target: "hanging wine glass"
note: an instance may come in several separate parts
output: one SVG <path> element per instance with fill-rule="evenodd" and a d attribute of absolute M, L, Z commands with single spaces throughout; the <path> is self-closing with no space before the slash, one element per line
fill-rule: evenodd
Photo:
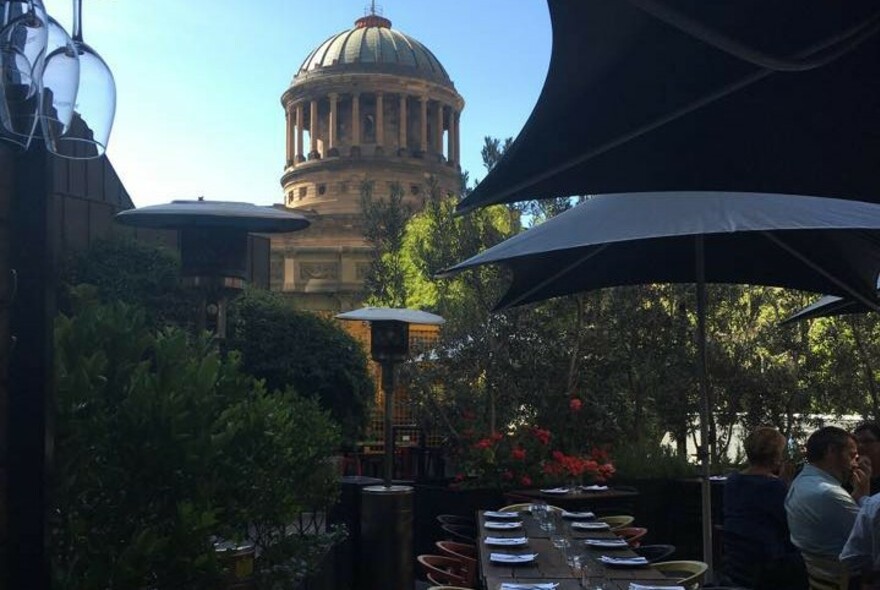
<path fill-rule="evenodd" d="M 73 0 L 73 47 L 78 57 L 79 67 L 79 81 L 72 119 L 64 132 L 56 136 L 46 134 L 47 148 L 53 153 L 63 157 L 75 159 L 88 159 L 104 155 L 112 126 L 115 113 L 116 95 L 115 82 L 111 71 L 102 58 L 88 45 L 83 41 L 82 28 L 82 0 Z"/>
<path fill-rule="evenodd" d="M 53 17 L 48 17 L 48 38 L 46 54 L 42 69 L 42 99 L 40 103 L 40 118 L 45 142 L 50 151 L 68 131 L 73 117 L 80 77 L 79 55 L 73 41 L 61 25 Z"/>
<path fill-rule="evenodd" d="M 41 91 L 40 82 L 44 55 L 48 37 L 47 16 L 41 0 L 0 0 L 0 139 L 9 141 L 24 149 L 28 148 L 36 126 Z"/>

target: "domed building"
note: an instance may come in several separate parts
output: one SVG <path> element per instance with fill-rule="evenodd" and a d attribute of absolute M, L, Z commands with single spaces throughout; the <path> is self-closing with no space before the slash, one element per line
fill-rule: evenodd
<path fill-rule="evenodd" d="M 336 311 L 359 306 L 370 258 L 370 247 L 363 238 L 361 187 L 371 181 L 375 198 L 387 197 L 394 182 L 399 184 L 413 209 L 420 208 L 428 180 L 433 177 L 444 192 L 460 191 L 459 121 L 464 102 L 445 69 L 429 49 L 415 39 L 393 28 L 391 21 L 373 12 L 355 21 L 354 27 L 331 36 L 307 56 L 281 98 L 286 117 L 286 164 L 281 180 L 284 192 L 284 205 L 309 215 L 314 224 L 305 231 L 272 240 L 272 288 L 291 296 L 297 308 L 315 311 Z"/>

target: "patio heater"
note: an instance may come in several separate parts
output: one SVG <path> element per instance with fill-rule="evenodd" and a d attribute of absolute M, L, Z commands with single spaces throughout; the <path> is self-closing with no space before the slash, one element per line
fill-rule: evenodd
<path fill-rule="evenodd" d="M 167 204 L 151 206 L 119 212 L 114 218 L 120 223 L 143 228 L 174 230 L 180 231 L 181 273 L 184 285 L 197 289 L 201 295 L 197 323 L 199 330 L 209 330 L 217 339 L 223 352 L 226 334 L 226 310 L 230 295 L 241 290 L 247 277 L 248 246 L 247 233 L 285 233 L 306 229 L 311 223 L 303 215 L 287 210 L 236 202 L 207 201 L 200 197 L 198 200 L 177 200 Z"/>
<path fill-rule="evenodd" d="M 366 307 L 336 315 L 338 319 L 370 322 L 371 331 L 371 358 L 381 366 L 382 386 L 384 397 L 384 485 L 363 487 L 361 531 L 361 568 L 364 587 L 377 590 L 410 590 L 413 586 L 413 487 L 403 485 L 392 485 L 394 440 L 392 427 L 393 399 L 396 365 L 405 360 L 409 352 L 409 324 L 439 325 L 445 322 L 442 317 L 419 310 Z"/>

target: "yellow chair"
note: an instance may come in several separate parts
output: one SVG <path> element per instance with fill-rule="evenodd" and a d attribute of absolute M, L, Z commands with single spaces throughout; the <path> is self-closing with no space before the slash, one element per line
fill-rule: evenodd
<path fill-rule="evenodd" d="M 806 567 L 809 585 L 809 590 L 847 590 L 849 583 L 849 572 L 838 560 L 806 553 L 802 553 Z"/>
<path fill-rule="evenodd" d="M 532 503 L 530 502 L 525 502 L 508 505 L 497 510 L 499 511 L 506 512 L 508 511 L 513 512 L 517 512 L 530 510 Z M 548 510 L 554 512 L 560 513 L 563 512 L 563 509 L 552 505 L 548 505 Z"/>
<path fill-rule="evenodd" d="M 611 530 L 614 531 L 621 528 L 627 527 L 634 522 L 634 517 L 629 515 L 611 515 L 597 518 L 600 521 L 609 524 Z"/>
<path fill-rule="evenodd" d="M 688 588 L 699 588 L 702 586 L 708 566 L 706 563 L 698 561 L 678 560 L 674 561 L 659 562 L 652 564 L 653 567 L 671 578 L 675 578 L 678 583 Z"/>

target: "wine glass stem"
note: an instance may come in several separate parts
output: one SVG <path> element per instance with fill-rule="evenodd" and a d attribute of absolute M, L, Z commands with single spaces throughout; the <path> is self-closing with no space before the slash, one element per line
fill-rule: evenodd
<path fill-rule="evenodd" d="M 82 32 L 82 0 L 73 0 L 73 33 L 72 37 L 74 41 L 80 43 L 83 41 Z"/>

